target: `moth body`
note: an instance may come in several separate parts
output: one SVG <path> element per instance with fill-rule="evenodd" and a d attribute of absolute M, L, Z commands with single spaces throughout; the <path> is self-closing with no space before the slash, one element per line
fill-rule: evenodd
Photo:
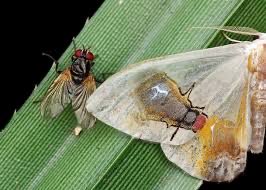
<path fill-rule="evenodd" d="M 266 123 L 266 43 L 261 45 L 257 48 L 257 51 L 253 51 L 250 55 L 251 59 L 249 59 L 250 63 L 253 67 L 251 71 L 250 94 L 250 107 L 251 113 L 250 122 L 252 129 L 251 142 L 249 148 L 250 149 L 252 153 L 261 153 L 263 149 L 264 140 Z"/>

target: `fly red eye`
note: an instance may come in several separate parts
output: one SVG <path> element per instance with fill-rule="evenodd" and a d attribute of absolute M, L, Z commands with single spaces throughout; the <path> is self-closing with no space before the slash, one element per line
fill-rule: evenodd
<path fill-rule="evenodd" d="M 94 56 L 93 53 L 89 52 L 87 52 L 86 57 L 86 59 L 90 61 L 94 60 Z"/>
<path fill-rule="evenodd" d="M 82 51 L 83 50 L 79 49 L 75 51 L 74 56 L 77 57 L 81 57 L 82 55 Z"/>

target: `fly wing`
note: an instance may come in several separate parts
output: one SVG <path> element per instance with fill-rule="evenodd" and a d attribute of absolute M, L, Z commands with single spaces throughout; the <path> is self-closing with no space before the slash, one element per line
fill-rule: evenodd
<path fill-rule="evenodd" d="M 75 89 L 72 100 L 72 105 L 75 112 L 75 114 L 79 124 L 80 125 L 83 127 L 89 128 L 93 126 L 96 120 L 96 118 L 87 111 L 85 107 L 86 102 L 89 96 L 95 91 L 96 87 L 95 81 L 93 76 L 91 75 L 89 75 L 83 82 L 82 84 L 78 85 Z"/>
<path fill-rule="evenodd" d="M 49 117 L 52 118 L 56 116 L 61 113 L 64 109 L 70 102 L 70 94 L 72 90 L 73 86 L 73 84 L 71 78 L 71 74 L 69 69 L 66 69 L 61 73 L 53 83 L 48 90 L 48 91 L 41 103 L 41 115 L 45 117 Z"/>
<path fill-rule="evenodd" d="M 183 145 L 176 146 L 164 144 L 161 144 L 162 149 L 168 159 L 192 176 L 208 181 L 220 182 L 233 180 L 235 177 L 245 169 L 247 153 L 249 141 L 249 132 L 246 115 L 247 109 L 247 87 L 242 92 L 242 96 L 238 97 L 241 101 L 240 107 L 237 113 L 236 122 L 233 122 L 227 119 L 222 119 L 218 116 L 214 115 L 208 118 L 207 122 L 204 126 L 191 141 Z"/>
<path fill-rule="evenodd" d="M 134 64 L 112 76 L 101 85 L 89 99 L 86 107 L 95 117 L 109 125 L 122 131 L 134 137 L 149 141 L 167 144 L 176 145 L 184 144 L 193 138 L 196 134 L 189 130 L 180 128 L 173 139 L 170 138 L 176 129 L 175 127 L 166 127 L 165 122 L 151 119 L 147 119 L 145 109 L 138 102 L 139 99 L 135 92 L 148 80 L 153 76 L 159 73 L 165 73 L 169 79 L 175 82 L 182 89 L 189 89 L 194 82 L 195 86 L 191 93 L 190 98 L 193 106 L 205 107 L 204 111 L 208 116 L 218 115 L 222 118 L 226 118 L 235 122 L 236 113 L 240 105 L 240 98 L 246 76 L 245 73 L 246 66 L 244 62 L 247 58 L 245 51 L 245 47 L 249 42 L 196 51 L 186 53 L 167 56 L 145 61 L 138 64 Z M 179 98 L 178 102 L 186 103 Z M 182 105 L 176 110 L 181 110 Z"/>

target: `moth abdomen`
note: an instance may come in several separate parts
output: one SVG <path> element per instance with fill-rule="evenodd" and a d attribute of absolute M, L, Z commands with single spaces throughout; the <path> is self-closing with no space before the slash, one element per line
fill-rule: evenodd
<path fill-rule="evenodd" d="M 249 60 L 251 65 L 254 69 L 252 74 L 253 74 L 251 85 L 251 102 L 250 106 L 251 114 L 250 122 L 252 129 L 251 138 L 251 142 L 249 148 L 250 149 L 252 153 L 261 153 L 263 150 L 266 122 L 266 83 L 265 85 L 266 77 L 266 45 L 262 45 L 259 49 L 257 53 L 256 59 L 253 59 Z"/>

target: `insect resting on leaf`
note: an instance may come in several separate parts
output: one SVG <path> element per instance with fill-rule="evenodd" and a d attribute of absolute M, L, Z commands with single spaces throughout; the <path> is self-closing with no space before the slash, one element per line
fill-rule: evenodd
<path fill-rule="evenodd" d="M 48 90 L 48 91 L 41 101 L 41 115 L 47 118 L 51 118 L 55 117 L 62 112 L 67 105 L 71 103 L 77 119 L 78 123 L 74 130 L 74 134 L 78 136 L 82 129 L 83 128 L 89 128 L 93 126 L 96 120 L 97 119 L 88 112 L 85 107 L 85 104 L 89 96 L 95 91 L 96 87 L 96 82 L 91 70 L 94 63 L 95 56 L 90 50 L 83 47 L 83 49 L 77 49 L 73 39 L 74 49 L 74 53 L 72 56 L 72 63 L 69 67 L 62 71 L 58 71 L 58 62 L 48 54 L 43 54 L 53 59 L 56 65 L 55 70 L 59 75 L 52 84 Z"/>
<path fill-rule="evenodd" d="M 200 179 L 217 182 L 230 181 L 244 171 L 248 152 L 261 153 L 263 149 L 266 123 L 266 34 L 247 27 L 238 27 L 226 26 L 224 27 L 210 27 L 221 31 L 253 36 L 257 40 L 241 42 L 233 39 L 226 35 L 224 36 L 231 41 L 238 43 L 218 47 L 159 57 L 133 64 L 117 73 L 104 82 L 87 101 L 86 109 L 99 120 L 135 138 L 162 144 L 161 148 L 168 159 L 189 174 Z M 188 91 L 183 93 L 184 88 Z"/>

